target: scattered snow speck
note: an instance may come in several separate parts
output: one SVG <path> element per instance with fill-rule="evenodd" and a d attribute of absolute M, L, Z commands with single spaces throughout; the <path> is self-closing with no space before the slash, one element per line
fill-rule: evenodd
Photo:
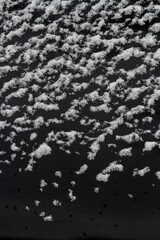
<path fill-rule="evenodd" d="M 40 201 L 38 200 L 36 200 L 34 201 L 36 206 L 38 206 L 40 203 Z"/>
<path fill-rule="evenodd" d="M 70 189 L 68 189 L 69 193 L 68 195 L 71 201 L 71 202 L 76 200 L 76 196 L 73 195 L 73 191 Z"/>
<path fill-rule="evenodd" d="M 61 178 L 62 176 L 62 172 L 60 171 L 56 171 L 55 174 L 55 176 Z"/>
<path fill-rule="evenodd" d="M 53 205 L 56 206 L 61 206 L 63 204 L 58 200 L 53 200 Z"/>
<path fill-rule="evenodd" d="M 132 194 L 128 194 L 129 199 L 130 198 L 133 198 L 133 195 Z"/>
<path fill-rule="evenodd" d="M 77 184 L 76 183 L 75 181 L 72 181 L 70 182 L 73 187 Z"/>
<path fill-rule="evenodd" d="M 160 171 L 157 171 L 155 174 L 160 181 Z"/>
<path fill-rule="evenodd" d="M 44 216 L 43 219 L 45 221 L 50 221 L 48 222 L 53 221 L 53 219 L 52 215 L 47 215 L 49 216 Z"/>
<path fill-rule="evenodd" d="M 81 175 L 81 174 L 85 173 L 88 168 L 87 164 L 85 164 L 81 166 L 79 170 L 75 172 L 77 175 Z"/>
<path fill-rule="evenodd" d="M 52 183 L 55 188 L 58 188 L 59 186 L 59 184 L 55 182 Z"/>
<path fill-rule="evenodd" d="M 99 187 L 95 187 L 94 190 L 95 193 L 98 193 L 99 191 Z"/>
<path fill-rule="evenodd" d="M 150 168 L 148 166 L 144 167 L 144 168 L 140 170 L 136 169 L 138 168 L 134 169 L 133 174 L 133 176 L 140 175 L 138 176 L 143 177 L 146 173 L 150 172 Z"/>
<path fill-rule="evenodd" d="M 30 210 L 28 206 L 25 207 L 26 211 L 29 211 Z"/>

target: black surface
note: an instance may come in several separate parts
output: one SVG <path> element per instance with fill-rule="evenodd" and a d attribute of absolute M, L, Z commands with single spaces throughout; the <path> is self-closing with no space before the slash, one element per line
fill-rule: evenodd
<path fill-rule="evenodd" d="M 144 155 L 141 154 L 142 146 L 140 142 L 132 144 L 133 150 L 133 156 L 125 158 L 122 162 L 125 169 L 123 173 L 116 172 L 112 172 L 109 182 L 105 183 L 101 182 L 97 183 L 95 176 L 111 162 L 115 160 L 117 157 L 113 150 L 107 148 L 106 144 L 115 142 L 114 135 L 107 138 L 105 142 L 101 144 L 101 148 L 94 161 L 87 161 L 87 148 L 81 147 L 81 155 L 77 156 L 74 152 L 80 148 L 77 142 L 71 150 L 72 154 L 68 155 L 60 150 L 54 143 L 52 147 L 55 150 L 52 155 L 39 159 L 32 172 L 19 172 L 18 168 L 27 166 L 28 157 L 22 161 L 19 154 L 16 158 L 11 167 L 7 165 L 3 167 L 3 174 L 0 175 L 0 238 L 15 239 L 78 240 L 84 239 L 93 240 L 120 240 L 118 239 L 133 240 L 143 239 L 150 240 L 160 240 L 160 183 L 154 172 L 160 170 L 160 153 L 158 148 Z M 159 111 L 160 103 L 157 101 L 154 107 L 156 111 L 153 122 L 145 126 L 141 126 L 141 119 L 145 116 L 140 114 L 136 118 L 140 120 L 139 128 L 141 127 L 152 130 L 158 127 L 160 118 Z M 142 168 L 148 165 L 152 170 L 142 178 L 138 176 L 132 177 L 133 168 Z M 77 180 L 74 189 L 74 193 L 77 198 L 75 202 L 71 203 L 67 198 L 68 194 L 68 189 L 72 180 Z M 19 143 L 23 138 L 29 144 L 25 150 L 29 154 L 33 143 L 29 143 L 29 134 L 20 133 L 15 140 Z M 80 126 L 76 122 L 64 123 L 60 128 L 67 130 L 74 126 L 85 133 L 89 130 Z M 43 126 L 38 131 L 37 147 L 51 129 L 47 129 Z M 76 176 L 74 171 L 87 162 L 89 168 L 87 174 L 80 176 Z M 40 211 L 44 211 L 48 214 L 53 213 L 53 222 L 45 222 L 39 217 Z M 127 66 L 122 61 L 118 67 L 125 67 L 129 69 L 141 63 L 131 60 Z M 39 191 L 39 183 L 40 179 L 45 179 L 48 184 L 43 193 Z M 24 71 L 33 69 L 37 67 L 38 62 L 26 69 L 24 64 L 19 71 L 15 73 L 16 77 Z M 1 147 L 7 152 L 8 158 L 12 153 L 9 143 L 3 142 Z M 67 101 L 60 107 L 63 113 L 67 108 L 73 97 L 68 95 Z M 58 208 L 53 206 L 52 201 L 57 198 L 63 202 L 63 208 Z M 147 22 L 143 27 L 139 26 L 133 26 L 135 32 L 141 29 L 146 33 L 150 23 Z M 102 72 L 104 67 L 98 67 L 87 80 L 89 80 Z M 54 174 L 55 170 L 61 170 L 63 174 L 62 179 L 56 180 Z M 60 189 L 54 189 L 52 185 L 52 181 L 60 181 Z M 14 77 L 14 72 L 10 76 L 4 77 L 1 81 L 0 85 Z M 127 129 L 123 126 L 114 134 L 125 134 Z M 46 120 L 51 116 L 41 111 L 35 114 L 42 115 Z M 27 33 L 20 41 L 24 42 L 27 41 L 31 33 Z M 100 186 L 100 192 L 96 195 L 93 190 L 95 186 Z M 118 151 L 126 146 L 120 141 L 118 144 Z M 23 102 L 12 102 L 13 105 L 26 103 L 26 99 L 22 99 Z M 2 132 L 7 136 L 12 129 L 12 127 Z M 106 116 L 93 114 L 102 121 Z M 11 10 L 24 8 L 23 4 L 10 9 Z M 41 202 L 37 208 L 33 200 L 40 200 Z M 47 25 L 49 21 L 53 21 L 60 16 L 54 16 L 54 19 L 45 20 Z M 146 135 L 144 140 L 151 140 L 151 135 Z M 32 21 L 34 22 L 34 18 L 40 13 L 34 13 Z M 115 53 L 114 51 L 108 56 L 109 60 Z M 154 73 L 159 75 L 159 70 L 158 66 Z M 26 205 L 30 207 L 30 211 L 25 210 Z M 88 114 L 88 109 L 85 109 L 83 114 Z M 140 99 L 133 104 L 142 103 Z M 133 194 L 133 198 L 128 197 L 129 193 Z M 54 126 L 57 132 L 60 126 Z M 127 105 L 132 108 L 132 101 Z M 47 59 L 55 57 L 51 54 Z M 92 85 L 89 90 L 96 87 Z M 56 54 L 61 56 L 61 51 Z M 108 120 L 113 116 L 108 115 Z M 69 13 L 71 9 L 68 9 L 66 13 Z M 113 97 L 113 105 L 116 100 Z M 148 76 L 153 73 L 148 72 Z M 25 107 L 20 110 L 25 111 Z M 73 6 L 76 5 L 76 0 Z"/>

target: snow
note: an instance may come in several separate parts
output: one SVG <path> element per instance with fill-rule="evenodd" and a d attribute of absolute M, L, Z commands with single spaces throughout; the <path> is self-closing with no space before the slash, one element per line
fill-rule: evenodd
<path fill-rule="evenodd" d="M 73 195 L 73 190 L 69 189 L 68 188 L 69 194 L 68 195 L 69 197 L 71 202 L 75 201 L 76 200 L 76 196 Z"/>
<path fill-rule="evenodd" d="M 85 164 L 81 166 L 79 170 L 75 172 L 77 175 L 80 175 L 85 173 L 88 168 L 87 164 Z"/>
<path fill-rule="evenodd" d="M 6 121 L 0 121 L 0 129 L 4 129 L 6 125 Z"/>
<path fill-rule="evenodd" d="M 135 48 L 131 47 L 131 48 L 125 50 L 124 49 L 122 53 L 116 56 L 116 60 L 118 61 L 123 60 L 127 61 L 128 59 L 134 56 L 135 57 L 140 57 L 144 55 L 144 53 L 137 48 Z"/>
<path fill-rule="evenodd" d="M 132 151 L 132 147 L 128 147 L 130 148 L 125 148 L 121 150 L 120 149 L 119 156 L 121 157 L 128 156 L 132 156 L 132 152 L 130 151 Z"/>
<path fill-rule="evenodd" d="M 99 191 L 99 187 L 95 187 L 94 190 L 95 193 L 97 194 Z"/>
<path fill-rule="evenodd" d="M 55 182 L 53 183 L 52 183 L 55 188 L 58 188 L 59 186 L 59 184 Z"/>
<path fill-rule="evenodd" d="M 20 150 L 20 148 L 15 145 L 17 144 L 13 143 L 11 146 L 11 150 L 13 151 L 17 151 L 16 152 Z"/>
<path fill-rule="evenodd" d="M 36 206 L 38 206 L 40 203 L 40 201 L 38 200 L 36 200 L 34 201 Z"/>
<path fill-rule="evenodd" d="M 84 179 L 89 179 L 87 174 L 91 174 L 91 180 L 96 180 L 96 184 L 107 183 L 114 180 L 110 177 L 114 171 L 118 176 L 125 175 L 124 168 L 131 167 L 131 177 L 138 175 L 142 177 L 153 170 L 151 162 L 145 163 L 149 166 L 143 167 L 144 161 L 149 158 L 152 150 L 153 157 L 160 148 L 160 130 L 157 117 L 159 113 L 158 107 L 160 96 L 160 86 L 159 65 L 160 59 L 159 36 L 160 28 L 159 17 L 160 9 L 159 2 L 146 0 L 132 1 L 120 0 L 116 5 L 113 1 L 99 0 L 83 1 L 61 0 L 53 1 L 35 0 L 23 3 L 23 1 L 5 1 L 1 0 L 0 9 L 1 32 L 0 39 L 0 73 L 2 78 L 0 92 L 0 137 L 1 141 L 0 152 L 1 174 L 7 174 L 8 169 L 13 168 L 21 178 L 25 174 L 29 177 L 35 174 L 40 185 L 40 195 L 39 200 L 35 200 L 34 204 L 39 210 L 39 204 L 45 195 L 44 187 L 54 190 L 54 199 L 47 199 L 56 206 L 61 203 L 58 199 L 59 193 L 66 183 L 67 193 L 64 188 L 64 201 L 69 198 L 71 202 L 76 200 L 72 188 L 79 193 L 79 185 L 80 175 L 84 174 Z M 55 167 L 48 169 L 48 176 L 38 175 L 38 170 L 42 168 L 41 158 L 47 159 L 46 163 Z M 46 210 L 42 209 L 40 215 L 44 221 L 52 221 L 52 214 L 46 215 Z M 74 173 L 67 183 L 62 175 L 67 177 L 68 171 Z M 95 193 L 99 194 L 99 186 L 92 187 Z M 16 4 L 23 4 L 21 9 L 15 8 Z M 138 158 L 136 162 L 134 158 L 136 151 L 138 151 Z M 155 175 L 159 178 L 159 170 L 155 169 Z M 86 187 L 91 188 L 90 183 L 86 180 Z M 125 193 L 131 198 L 131 193 Z M 36 186 L 36 181 L 31 184 Z"/>
<path fill-rule="evenodd" d="M 40 186 L 41 188 L 47 186 L 47 184 L 43 178 L 40 183 Z"/>
<path fill-rule="evenodd" d="M 44 124 L 44 120 L 42 116 L 41 116 L 37 118 L 36 118 L 33 123 L 34 124 L 34 128 L 38 128 Z"/>
<path fill-rule="evenodd" d="M 97 181 L 108 182 L 109 176 L 110 178 L 110 173 L 114 171 L 122 172 L 123 170 L 123 165 L 118 163 L 116 162 L 118 161 L 113 161 L 115 162 L 110 163 L 108 167 L 101 172 L 103 173 L 99 173 L 96 177 L 96 179 Z"/>
<path fill-rule="evenodd" d="M 150 151 L 157 146 L 157 142 L 153 141 L 154 142 L 148 141 L 146 142 L 145 142 L 143 151 Z"/>
<path fill-rule="evenodd" d="M 25 208 L 26 211 L 30 211 L 30 209 L 27 205 Z"/>
<path fill-rule="evenodd" d="M 155 33 L 156 33 L 160 32 L 160 23 L 155 23 L 151 26 L 150 26 L 149 30 Z"/>
<path fill-rule="evenodd" d="M 142 38 L 140 42 L 141 42 L 141 43 L 144 48 L 151 47 L 155 45 L 156 45 L 156 40 L 155 36 L 149 33 L 144 37 Z"/>
<path fill-rule="evenodd" d="M 160 49 L 156 49 L 158 50 L 154 53 L 154 58 L 158 60 L 160 60 Z"/>
<path fill-rule="evenodd" d="M 45 216 L 45 212 L 41 212 L 39 215 L 39 216 L 44 217 Z"/>
<path fill-rule="evenodd" d="M 129 199 L 130 198 L 133 198 L 133 195 L 132 194 L 128 194 Z"/>
<path fill-rule="evenodd" d="M 15 92 L 12 93 L 7 96 L 6 99 L 9 100 L 14 97 L 15 98 L 21 98 L 26 94 L 27 90 L 26 88 L 21 88 Z"/>
<path fill-rule="evenodd" d="M 154 134 L 156 139 L 160 139 L 160 130 L 157 130 L 155 134 Z"/>
<path fill-rule="evenodd" d="M 49 222 L 53 221 L 53 218 L 51 214 L 47 216 L 45 216 L 45 212 L 44 211 L 42 212 L 38 215 L 44 219 L 42 220 Z"/>
<path fill-rule="evenodd" d="M 41 179 L 40 184 L 40 192 L 41 190 L 43 193 L 43 188 L 47 186 L 48 185 L 46 181 L 43 179 Z"/>
<path fill-rule="evenodd" d="M 142 86 L 144 87 L 138 87 L 132 88 L 129 94 L 126 99 L 126 101 L 130 100 L 134 100 L 138 99 L 140 94 L 146 90 L 146 87 Z"/>
<path fill-rule="evenodd" d="M 45 221 L 50 221 L 48 222 L 53 221 L 53 219 L 52 215 L 47 215 L 49 216 L 44 216 L 43 219 Z"/>
<path fill-rule="evenodd" d="M 43 157 L 43 156 L 50 155 L 52 150 L 51 149 L 46 143 L 42 143 L 32 154 L 34 156 L 39 159 Z"/>
<path fill-rule="evenodd" d="M 108 180 L 110 176 L 110 174 L 105 173 L 107 174 L 99 173 L 96 177 L 96 179 L 97 181 L 108 182 Z"/>
<path fill-rule="evenodd" d="M 45 111 L 59 110 L 59 108 L 57 104 L 47 104 L 40 102 L 36 102 L 33 107 L 35 108 L 33 109 L 41 109 Z"/>
<path fill-rule="evenodd" d="M 53 205 L 56 206 L 61 206 L 63 204 L 58 200 L 53 200 Z"/>
<path fill-rule="evenodd" d="M 77 184 L 76 183 L 75 181 L 72 181 L 70 182 L 73 187 Z"/>
<path fill-rule="evenodd" d="M 160 171 L 158 171 L 154 174 L 157 176 L 158 180 L 160 180 Z"/>
<path fill-rule="evenodd" d="M 147 166 L 142 169 L 138 170 L 137 168 L 133 170 L 133 175 L 135 178 L 136 175 L 140 175 L 138 176 L 142 177 L 149 172 L 150 172 L 150 168 Z"/>
<path fill-rule="evenodd" d="M 62 176 L 62 172 L 60 171 L 56 171 L 55 174 L 55 176 L 61 178 Z"/>
<path fill-rule="evenodd" d="M 131 133 L 127 135 L 120 136 L 118 135 L 116 136 L 116 140 L 123 140 L 125 142 L 129 143 L 129 144 L 136 141 L 141 141 L 139 140 L 143 141 L 142 140 L 138 134 L 133 132 L 134 133 Z M 121 154 L 124 152 L 126 152 L 126 150 L 120 150 L 122 151 Z"/>
<path fill-rule="evenodd" d="M 36 133 L 32 133 L 30 136 L 30 140 L 32 141 L 32 140 L 36 139 L 37 135 Z"/>

